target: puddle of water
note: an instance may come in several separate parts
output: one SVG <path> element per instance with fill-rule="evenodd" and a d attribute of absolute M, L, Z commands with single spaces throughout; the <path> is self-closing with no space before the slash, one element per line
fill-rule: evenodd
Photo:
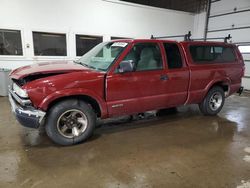
<path fill-rule="evenodd" d="M 250 147 L 246 147 L 244 150 L 245 152 L 250 153 Z"/>
<path fill-rule="evenodd" d="M 243 159 L 244 161 L 249 162 L 250 162 L 250 155 L 245 155 Z"/>
<path fill-rule="evenodd" d="M 250 182 L 247 182 L 243 180 L 241 182 L 242 184 L 237 186 L 237 188 L 250 188 Z"/>

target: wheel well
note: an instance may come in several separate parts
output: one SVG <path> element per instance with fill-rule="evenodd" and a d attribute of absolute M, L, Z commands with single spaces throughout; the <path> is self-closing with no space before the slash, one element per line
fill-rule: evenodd
<path fill-rule="evenodd" d="M 218 82 L 214 84 L 213 85 L 210 89 L 215 86 L 218 86 L 221 87 L 224 91 L 226 95 L 229 91 L 229 87 L 227 83 L 223 82 Z"/>
<path fill-rule="evenodd" d="M 80 100 L 85 102 L 89 104 L 93 109 L 97 115 L 97 117 L 100 117 L 101 115 L 101 110 L 99 105 L 97 101 L 91 97 L 84 95 L 75 95 L 71 96 L 68 96 L 59 98 L 55 100 L 50 103 L 47 109 L 48 110 L 57 103 L 63 101 L 63 100 L 74 99 Z"/>

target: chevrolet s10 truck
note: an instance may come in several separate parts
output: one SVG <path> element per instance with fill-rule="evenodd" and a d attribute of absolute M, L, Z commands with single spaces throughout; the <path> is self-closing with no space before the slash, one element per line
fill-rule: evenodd
<path fill-rule="evenodd" d="M 225 98 L 236 92 L 242 92 L 241 80 L 244 75 L 245 68 L 242 56 L 235 45 L 221 42 L 187 41 L 179 42 L 166 40 L 146 39 L 134 40 L 120 40 L 104 42 L 95 47 L 75 62 L 56 62 L 40 63 L 22 67 L 12 71 L 10 75 L 12 82 L 9 92 L 9 99 L 14 113 L 17 119 L 22 125 L 33 128 L 44 126 L 48 136 L 55 142 L 61 145 L 72 145 L 87 140 L 92 134 L 96 125 L 97 117 L 102 119 L 124 115 L 131 115 L 153 110 L 157 110 L 191 104 L 198 104 L 201 111 L 204 115 L 215 115 L 221 111 Z"/>

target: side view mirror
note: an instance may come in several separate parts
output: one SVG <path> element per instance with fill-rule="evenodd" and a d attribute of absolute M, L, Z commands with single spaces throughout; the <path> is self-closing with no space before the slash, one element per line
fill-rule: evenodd
<path fill-rule="evenodd" d="M 118 69 L 119 73 L 131 72 L 135 69 L 134 68 L 133 60 L 128 60 L 120 62 L 119 67 Z"/>

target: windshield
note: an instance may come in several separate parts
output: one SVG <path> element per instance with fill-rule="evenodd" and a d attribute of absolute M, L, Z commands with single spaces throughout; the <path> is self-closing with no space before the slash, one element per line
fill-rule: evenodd
<path fill-rule="evenodd" d="M 107 71 L 109 67 L 114 61 L 121 53 L 124 50 L 128 44 L 129 43 L 123 42 L 103 42 L 105 43 L 100 43 L 100 44 L 96 46 L 80 58 L 76 63 L 82 64 L 82 65 L 87 67 L 90 68 L 103 71 Z"/>

